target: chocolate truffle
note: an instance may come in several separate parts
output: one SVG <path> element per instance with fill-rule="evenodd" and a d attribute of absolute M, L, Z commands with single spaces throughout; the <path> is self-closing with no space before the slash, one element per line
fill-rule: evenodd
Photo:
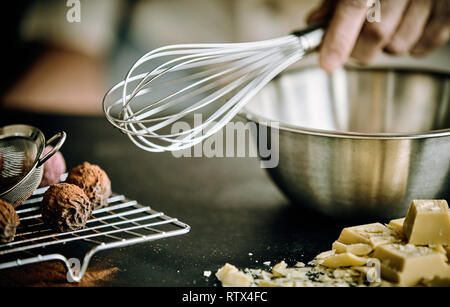
<path fill-rule="evenodd" d="M 6 201 L 0 199 L 0 241 L 4 243 L 13 241 L 14 237 L 16 233 L 16 229 L 20 222 L 19 217 L 15 211 L 12 205 Z"/>
<path fill-rule="evenodd" d="M 45 224 L 53 229 L 61 232 L 78 230 L 85 228 L 86 222 L 92 212 L 92 205 L 82 189 L 75 185 L 66 183 L 57 184 L 51 185 L 44 194 L 41 208 L 42 218 Z"/>
<path fill-rule="evenodd" d="M 58 151 L 50 158 L 44 163 L 43 168 L 43 176 L 41 182 L 39 186 L 40 187 L 48 186 L 54 184 L 59 183 L 61 175 L 66 171 L 66 164 L 63 155 Z M 51 146 L 47 146 L 44 150 L 43 155 L 45 155 L 54 148 Z"/>
<path fill-rule="evenodd" d="M 86 194 L 91 202 L 93 207 L 93 210 L 108 206 L 108 198 L 111 194 L 111 182 L 107 175 L 105 171 L 101 169 L 98 165 L 94 165 L 87 162 L 85 162 L 82 164 L 77 166 L 70 171 L 66 180 L 67 183 L 75 184 L 76 185 L 83 189 Z"/>

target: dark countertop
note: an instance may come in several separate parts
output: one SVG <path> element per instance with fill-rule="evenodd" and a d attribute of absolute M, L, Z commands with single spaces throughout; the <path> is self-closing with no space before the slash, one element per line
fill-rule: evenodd
<path fill-rule="evenodd" d="M 62 130 L 66 131 L 67 139 L 61 150 L 69 169 L 84 161 L 95 163 L 105 169 L 111 179 L 113 190 L 146 205 L 150 205 L 156 210 L 161 211 L 190 225 L 192 229 L 188 234 L 101 252 L 92 258 L 91 265 L 106 263 L 119 268 L 113 279 L 101 283 L 107 286 L 216 286 L 221 285 L 213 274 L 228 261 L 240 268 L 264 268 L 263 261 L 270 261 L 274 264 L 284 259 L 290 266 L 297 261 L 309 262 L 317 253 L 329 249 L 344 225 L 307 210 L 300 205 L 290 204 L 271 181 L 256 158 L 176 158 L 170 153 L 148 153 L 136 147 L 127 137 L 116 130 L 102 117 L 91 117 L 52 115 L 41 115 L 0 109 L 0 126 L 22 123 L 36 126 L 42 130 L 47 138 Z M 208 279 L 202 275 L 205 269 L 214 272 Z"/>

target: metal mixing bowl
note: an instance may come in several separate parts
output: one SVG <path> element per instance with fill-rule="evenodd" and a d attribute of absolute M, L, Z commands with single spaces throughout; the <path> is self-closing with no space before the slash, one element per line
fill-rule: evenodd
<path fill-rule="evenodd" d="M 388 69 L 364 69 L 346 68 L 329 75 L 314 67 L 285 72 L 263 89 L 245 108 L 241 114 L 249 120 L 261 125 L 268 121 L 279 122 L 279 146 L 272 142 L 279 155 L 278 167 L 267 169 L 270 175 L 282 191 L 294 202 L 313 208 L 333 217 L 384 219 L 404 216 L 413 199 L 450 198 L 450 87 L 449 74 Z"/>

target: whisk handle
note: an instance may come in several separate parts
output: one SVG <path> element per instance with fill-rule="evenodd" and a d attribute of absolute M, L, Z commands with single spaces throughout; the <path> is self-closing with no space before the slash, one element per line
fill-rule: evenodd
<path fill-rule="evenodd" d="M 325 33 L 326 23 L 318 23 L 320 24 L 315 24 L 308 27 L 304 29 L 295 31 L 290 34 L 297 36 L 300 40 L 305 53 L 309 53 L 314 51 L 320 46 L 323 37 Z"/>

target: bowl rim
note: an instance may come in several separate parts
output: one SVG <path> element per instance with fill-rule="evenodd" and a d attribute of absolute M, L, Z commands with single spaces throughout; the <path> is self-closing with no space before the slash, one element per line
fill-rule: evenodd
<path fill-rule="evenodd" d="M 372 133 L 350 132 L 310 128 L 302 126 L 280 122 L 275 127 L 272 123 L 277 122 L 272 119 L 254 113 L 248 110 L 248 109 L 245 105 L 238 114 L 239 116 L 243 118 L 261 125 L 270 126 L 277 129 L 292 132 L 318 136 L 353 139 L 379 139 L 383 140 L 414 139 L 420 139 L 450 136 L 450 128 L 417 132 L 409 133 Z M 408 72 L 421 73 L 425 74 L 450 76 L 450 74 L 445 72 L 422 68 L 417 69 L 406 67 L 385 67 L 381 66 L 373 67 L 356 67 L 345 65 L 342 69 L 346 70 L 369 71 L 387 71 L 407 73 Z M 275 79 L 284 75 L 314 68 L 320 68 L 316 65 L 307 65 L 309 66 L 298 67 L 288 70 L 278 75 Z"/>

